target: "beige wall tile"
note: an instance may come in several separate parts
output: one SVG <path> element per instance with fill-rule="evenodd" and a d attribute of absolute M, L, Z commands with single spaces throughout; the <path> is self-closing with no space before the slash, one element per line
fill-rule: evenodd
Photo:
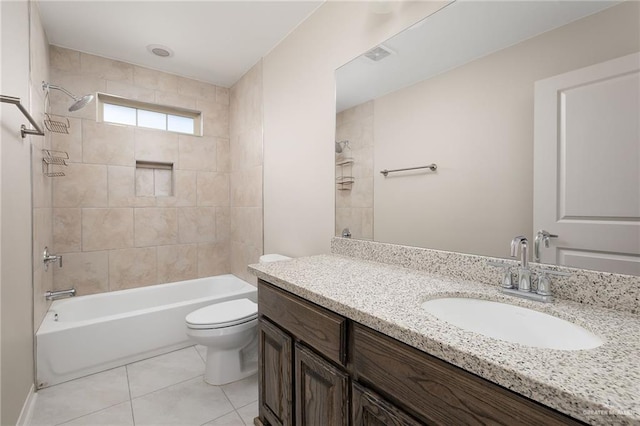
<path fill-rule="evenodd" d="M 57 254 L 61 253 L 78 252 L 82 250 L 82 212 L 80 208 L 59 208 L 53 210 L 53 240 L 52 251 Z"/>
<path fill-rule="evenodd" d="M 203 112 L 203 127 L 205 136 L 214 136 L 218 137 L 229 138 L 229 108 L 228 106 L 215 103 L 208 101 L 201 101 L 197 100 L 197 109 Z"/>
<path fill-rule="evenodd" d="M 68 129 L 69 134 L 63 134 L 51 132 L 52 149 L 55 150 L 67 152 L 69 156 L 69 162 L 82 162 L 82 120 L 81 119 L 69 117 L 68 119 L 70 125 Z M 65 120 L 60 117 L 53 116 L 53 120 Z"/>
<path fill-rule="evenodd" d="M 230 99 L 229 89 L 223 87 L 217 86 L 216 89 L 216 103 L 218 103 L 224 105 L 229 105 Z"/>
<path fill-rule="evenodd" d="M 227 172 L 231 171 L 230 160 L 230 140 L 226 138 L 216 138 L 217 162 L 217 172 Z"/>
<path fill-rule="evenodd" d="M 136 197 L 153 197 L 155 194 L 154 170 L 150 168 L 145 168 L 137 167 L 135 170 L 135 193 Z"/>
<path fill-rule="evenodd" d="M 135 160 L 156 162 L 178 164 L 179 155 L 178 135 L 174 133 L 164 131 L 148 129 L 138 129 L 134 129 L 135 147 Z"/>
<path fill-rule="evenodd" d="M 178 82 L 178 76 L 173 74 L 166 73 L 138 66 L 133 66 L 133 72 L 134 84 L 138 86 L 169 92 L 177 92 Z"/>
<path fill-rule="evenodd" d="M 231 155 L 231 170 L 236 171 L 248 169 L 263 164 L 263 148 L 262 129 L 255 129 L 239 133 L 233 139 L 230 147 Z"/>
<path fill-rule="evenodd" d="M 185 207 L 196 206 L 197 202 L 196 188 L 197 184 L 197 172 L 193 171 L 189 171 L 173 170 L 174 182 L 174 188 L 173 186 L 174 195 L 170 197 L 162 197 L 156 198 L 156 203 L 158 207 L 166 207 L 170 206 Z"/>
<path fill-rule="evenodd" d="M 260 61 L 240 79 L 230 90 L 230 127 L 237 132 L 241 132 L 249 129 L 262 128 L 263 115 L 262 86 L 262 64 Z"/>
<path fill-rule="evenodd" d="M 187 78 L 183 77 L 178 77 L 178 93 L 182 95 L 209 100 L 215 103 L 216 99 L 216 86 L 214 85 Z"/>
<path fill-rule="evenodd" d="M 122 97 L 142 102 L 155 103 L 156 98 L 155 94 L 155 90 L 148 88 L 137 86 L 129 83 L 118 81 L 108 81 L 106 83 L 106 89 L 108 94 Z"/>
<path fill-rule="evenodd" d="M 198 249 L 197 272 L 199 278 L 221 275 L 230 273 L 230 246 L 228 242 L 219 242 L 215 243 L 206 243 L 198 244 Z"/>
<path fill-rule="evenodd" d="M 33 252 L 33 263 L 34 267 L 42 266 L 42 253 L 46 245 L 51 251 L 53 246 L 52 217 L 52 208 L 35 208 L 32 210 L 33 232 L 32 236 Z"/>
<path fill-rule="evenodd" d="M 233 207 L 230 209 L 231 213 L 231 239 L 233 242 L 251 245 L 255 247 L 262 248 L 263 234 L 262 208 L 258 207 Z"/>
<path fill-rule="evenodd" d="M 78 51 L 68 49 L 53 45 L 50 45 L 49 51 L 50 67 L 58 70 L 67 71 L 77 71 L 80 67 L 80 52 Z"/>
<path fill-rule="evenodd" d="M 133 128 L 126 126 L 116 125 L 105 123 L 98 123 L 87 120 L 83 124 L 82 135 L 83 133 L 83 162 L 88 163 L 131 166 L 135 165 L 134 148 Z"/>
<path fill-rule="evenodd" d="M 183 108 L 192 110 L 196 110 L 196 99 L 193 97 L 182 95 L 175 93 L 156 90 L 156 104 L 162 105 Z"/>
<path fill-rule="evenodd" d="M 196 244 L 190 244 L 188 245 L 179 245 L 161 246 L 157 248 L 158 276 L 158 282 L 163 283 L 180 281 L 184 280 L 193 279 L 197 277 L 198 248 Z"/>
<path fill-rule="evenodd" d="M 257 281 L 256 277 L 251 274 L 247 271 L 247 267 L 249 264 L 258 263 L 260 255 L 262 254 L 262 250 L 255 247 L 234 242 L 231 242 L 231 273 L 244 280 L 256 286 Z"/>
<path fill-rule="evenodd" d="M 134 66 L 128 63 L 123 62 L 85 53 L 81 53 L 80 58 L 81 72 L 85 74 L 92 75 L 108 80 L 117 81 L 124 81 L 129 83 L 133 83 L 133 72 Z"/>
<path fill-rule="evenodd" d="M 217 165 L 216 156 L 217 158 L 217 146 L 216 139 L 212 137 L 200 137 L 181 135 L 179 137 L 179 169 L 184 170 L 211 171 L 216 171 Z"/>
<path fill-rule="evenodd" d="M 63 268 L 54 268 L 53 273 L 53 288 L 56 290 L 75 288 L 78 296 L 104 292 L 108 291 L 108 251 L 94 251 L 96 252 L 75 253 L 71 253 L 64 255 Z"/>
<path fill-rule="evenodd" d="M 108 203 L 107 194 L 107 166 L 103 165 L 72 163 L 65 170 L 66 177 L 56 178 L 53 181 L 53 207 L 106 207 Z"/>
<path fill-rule="evenodd" d="M 149 196 L 137 196 L 135 187 L 136 183 L 135 178 L 136 168 L 132 167 L 118 166 L 108 166 L 108 197 L 109 207 L 140 207 L 155 206 L 156 202 L 155 197 Z"/>
<path fill-rule="evenodd" d="M 373 178 L 372 176 L 368 178 L 360 178 L 355 181 L 352 187 L 351 194 L 351 207 L 373 207 Z"/>
<path fill-rule="evenodd" d="M 230 239 L 231 230 L 230 219 L 230 207 L 216 207 L 216 241 L 226 241 Z"/>
<path fill-rule="evenodd" d="M 157 275 L 156 246 L 149 248 L 139 248 L 116 250 L 109 251 L 109 290 L 112 291 L 138 287 L 152 285 L 157 283 Z"/>
<path fill-rule="evenodd" d="M 135 247 L 154 246 L 177 243 L 178 227 L 177 210 L 174 208 L 135 208 Z"/>
<path fill-rule="evenodd" d="M 223 173 L 197 172 L 197 202 L 198 206 L 229 206 L 229 174 Z"/>
<path fill-rule="evenodd" d="M 113 249 L 133 247 L 133 209 L 129 208 L 87 208 L 82 210 L 82 247 L 83 251 L 89 251 Z"/>
<path fill-rule="evenodd" d="M 231 173 L 231 179 L 233 182 L 233 187 L 231 193 L 231 207 L 262 207 L 262 165 L 249 169 Z"/>
<path fill-rule="evenodd" d="M 154 185 L 154 195 L 157 197 L 165 197 L 172 196 L 173 193 L 172 170 L 160 169 L 153 169 Z"/>
<path fill-rule="evenodd" d="M 51 267 L 47 273 L 41 268 L 39 267 L 34 270 L 34 333 L 37 331 L 45 316 L 51 303 L 45 299 L 45 295 L 46 291 L 53 290 L 53 271 Z"/>
<path fill-rule="evenodd" d="M 213 207 L 204 207 L 186 208 L 187 207 L 178 209 L 178 218 L 179 240 L 180 243 L 212 242 L 216 240 L 216 209 Z"/>

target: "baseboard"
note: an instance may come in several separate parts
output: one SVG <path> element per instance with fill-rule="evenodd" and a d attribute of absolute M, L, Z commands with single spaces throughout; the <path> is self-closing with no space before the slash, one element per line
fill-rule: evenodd
<path fill-rule="evenodd" d="M 34 409 L 37 396 L 34 385 L 32 385 L 29 391 L 28 395 L 26 399 L 19 417 L 17 421 L 16 426 L 27 426 L 31 424 Z"/>

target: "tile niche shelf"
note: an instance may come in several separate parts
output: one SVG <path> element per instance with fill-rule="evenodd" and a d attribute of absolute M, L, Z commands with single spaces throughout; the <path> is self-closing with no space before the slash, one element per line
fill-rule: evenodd
<path fill-rule="evenodd" d="M 338 190 L 351 190 L 355 179 L 352 175 L 352 167 L 354 162 L 354 158 L 345 158 L 336 162 L 336 169 L 337 173 L 336 182 Z"/>

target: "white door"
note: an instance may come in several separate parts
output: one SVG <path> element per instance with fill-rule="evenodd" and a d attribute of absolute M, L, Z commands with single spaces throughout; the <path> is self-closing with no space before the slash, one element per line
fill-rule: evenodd
<path fill-rule="evenodd" d="M 640 53 L 626 56 L 535 82 L 534 162 L 534 234 L 542 229 L 559 236 L 550 240 L 550 248 L 540 248 L 541 262 L 640 276 Z"/>

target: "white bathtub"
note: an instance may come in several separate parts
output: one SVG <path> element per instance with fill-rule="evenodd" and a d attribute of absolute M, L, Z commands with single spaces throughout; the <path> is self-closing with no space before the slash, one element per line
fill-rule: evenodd
<path fill-rule="evenodd" d="M 37 383 L 39 388 L 45 387 L 188 346 L 193 344 L 186 336 L 185 316 L 195 310 L 213 303 L 245 297 L 257 302 L 256 288 L 233 275 L 223 275 L 212 277 L 58 300 L 53 302 L 36 334 L 37 356 Z"/>

